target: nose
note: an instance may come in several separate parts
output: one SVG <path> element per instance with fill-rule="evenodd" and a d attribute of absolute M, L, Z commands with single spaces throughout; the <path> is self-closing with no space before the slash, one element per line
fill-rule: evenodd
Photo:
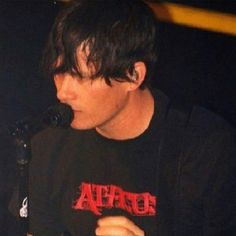
<path fill-rule="evenodd" d="M 74 80 L 72 76 L 70 74 L 66 73 L 62 74 L 55 75 L 54 80 L 57 92 L 57 97 L 61 102 L 66 103 L 69 101 L 74 99 L 76 95 L 75 90 Z"/>

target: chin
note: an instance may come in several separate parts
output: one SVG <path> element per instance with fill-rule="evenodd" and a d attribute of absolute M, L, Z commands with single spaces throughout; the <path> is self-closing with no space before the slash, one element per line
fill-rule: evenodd
<path fill-rule="evenodd" d="M 74 129 L 81 130 L 85 130 L 94 129 L 95 127 L 91 125 L 87 124 L 86 124 L 83 122 L 72 121 L 71 125 L 70 126 Z"/>

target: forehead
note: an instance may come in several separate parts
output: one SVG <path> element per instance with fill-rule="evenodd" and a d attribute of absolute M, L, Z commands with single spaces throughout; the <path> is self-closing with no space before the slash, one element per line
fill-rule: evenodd
<path fill-rule="evenodd" d="M 78 63 L 86 63 L 88 62 L 88 58 L 90 53 L 89 46 L 87 45 L 84 44 L 86 43 L 83 43 L 77 47 L 76 52 L 76 58 Z"/>
<path fill-rule="evenodd" d="M 94 62 L 93 62 L 89 60 L 90 50 L 88 45 L 82 44 L 81 45 L 77 47 L 76 52 L 76 57 L 77 65 L 82 72 L 84 71 L 88 72 L 95 72 L 95 66 Z"/>
<path fill-rule="evenodd" d="M 69 56 L 67 53 L 63 53 L 57 57 L 57 58 L 54 65 L 56 69 L 58 68 L 59 73 L 62 72 L 62 73 L 66 72 L 71 73 L 78 76 L 82 78 L 85 77 L 91 77 L 95 76 L 97 69 L 96 65 L 92 58 L 90 54 L 90 50 L 89 43 L 88 41 L 84 41 L 76 47 L 76 48 L 73 52 L 71 51 Z"/>
<path fill-rule="evenodd" d="M 88 45 L 80 44 L 75 51 L 74 58 L 77 65 L 78 66 L 84 66 L 89 63 L 88 62 L 89 53 L 90 51 Z M 58 67 L 65 62 L 67 58 L 64 58 L 67 56 L 62 54 L 57 57 L 55 65 Z"/>

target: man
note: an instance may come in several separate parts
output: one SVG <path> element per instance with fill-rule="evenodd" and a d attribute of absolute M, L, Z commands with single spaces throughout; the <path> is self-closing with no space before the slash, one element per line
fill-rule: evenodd
<path fill-rule="evenodd" d="M 200 107 L 177 109 L 162 92 L 149 89 L 148 81 L 151 77 L 156 60 L 156 22 L 152 12 L 144 2 L 136 0 L 80 0 L 73 3 L 58 16 L 52 30 L 45 54 L 44 63 L 48 73 L 54 78 L 59 101 L 69 105 L 75 114 L 70 129 L 47 129 L 32 140 L 32 158 L 30 170 L 30 234 L 35 236 L 80 235 L 128 235 L 132 236 L 157 235 L 234 235 L 236 215 L 235 192 L 235 135 L 231 128 L 220 118 Z"/>

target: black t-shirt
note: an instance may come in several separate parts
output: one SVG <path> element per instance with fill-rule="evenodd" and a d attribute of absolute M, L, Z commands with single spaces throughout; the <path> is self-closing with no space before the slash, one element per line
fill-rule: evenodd
<path fill-rule="evenodd" d="M 74 236 L 94 235 L 97 220 L 104 216 L 124 215 L 144 230 L 145 235 L 211 235 L 225 228 L 229 228 L 235 221 L 235 203 L 230 196 L 229 191 L 234 187 L 232 169 L 235 164 L 232 157 L 236 157 L 236 152 L 232 143 L 234 139 L 230 128 L 218 117 L 201 108 L 194 108 L 188 117 L 188 121 L 181 125 L 183 139 L 181 143 L 181 150 L 178 155 L 178 161 L 172 160 L 175 142 L 170 142 L 168 137 L 165 133 L 169 132 L 173 141 L 175 137 L 174 129 L 163 130 L 167 122 L 169 102 L 167 97 L 159 91 L 154 92 L 155 101 L 155 112 L 149 127 L 142 135 L 134 139 L 122 141 L 110 140 L 99 135 L 95 130 L 81 131 L 70 129 L 48 129 L 37 135 L 32 142 L 32 159 L 30 169 L 30 193 L 29 200 L 30 232 L 35 236 L 56 236 L 65 231 Z M 214 215 L 220 212 L 221 216 Z M 236 194 L 232 191 L 234 198 Z"/>

